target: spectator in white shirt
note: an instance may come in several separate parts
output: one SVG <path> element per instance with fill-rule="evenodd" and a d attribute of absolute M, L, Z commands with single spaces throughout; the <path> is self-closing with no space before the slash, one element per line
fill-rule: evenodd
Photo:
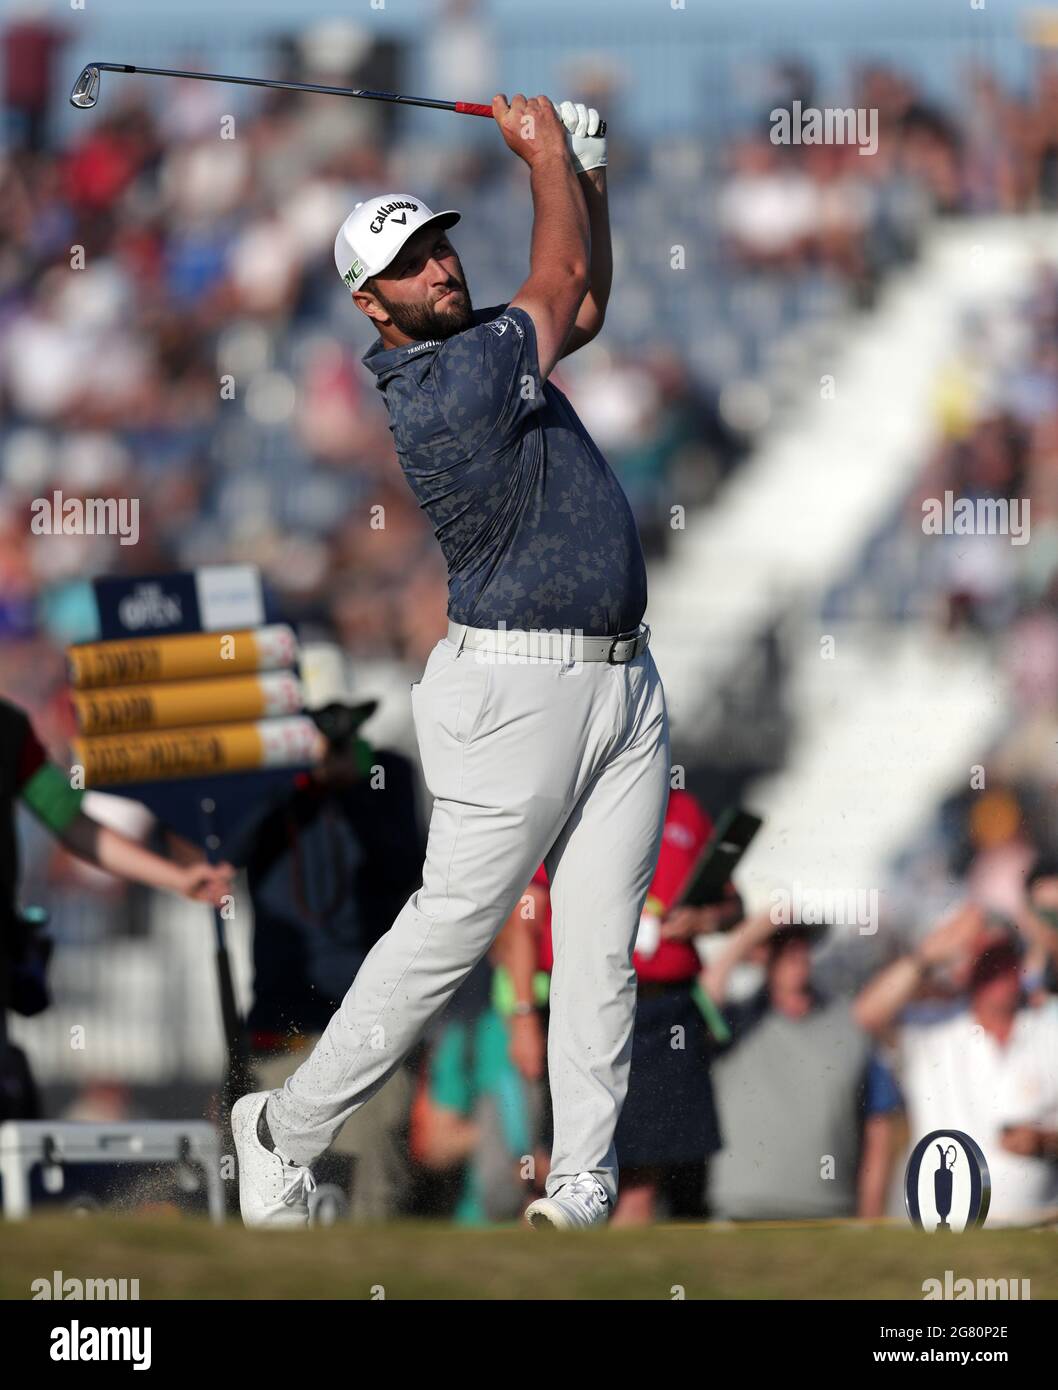
<path fill-rule="evenodd" d="M 862 1027 L 880 1035 L 896 1020 L 897 1062 L 907 1106 L 912 1144 L 933 1129 L 958 1128 L 974 1138 L 987 1156 L 992 1186 L 990 1221 L 1031 1221 L 1058 1198 L 1058 1007 L 1052 997 L 1035 1009 L 1026 1005 L 1021 975 L 1021 949 L 1017 936 L 987 926 L 980 908 L 966 904 L 931 932 L 916 951 L 897 960 L 866 986 L 855 1003 L 855 1014 Z M 966 1006 L 936 1022 L 910 1021 L 905 1011 L 927 978 L 939 968 L 958 970 L 961 963 L 969 963 Z"/>

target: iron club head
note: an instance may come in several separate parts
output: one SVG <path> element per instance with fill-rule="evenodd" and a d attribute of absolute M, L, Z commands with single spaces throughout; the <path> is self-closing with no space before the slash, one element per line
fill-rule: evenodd
<path fill-rule="evenodd" d="M 83 69 L 75 83 L 70 95 L 70 101 L 73 106 L 82 109 L 88 109 L 94 107 L 97 101 L 100 81 L 100 68 L 95 65 L 88 65 Z"/>

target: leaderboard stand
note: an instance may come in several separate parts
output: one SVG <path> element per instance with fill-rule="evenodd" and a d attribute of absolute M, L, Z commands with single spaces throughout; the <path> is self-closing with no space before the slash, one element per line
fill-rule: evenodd
<path fill-rule="evenodd" d="M 294 789 L 295 779 L 318 762 L 321 739 L 314 721 L 303 713 L 296 638 L 290 626 L 266 621 L 265 599 L 258 571 L 249 566 L 220 566 L 183 574 L 94 581 L 97 639 L 67 649 L 72 699 L 79 732 L 72 745 L 72 764 L 83 769 L 85 788 L 127 797 L 147 806 L 162 826 L 199 846 L 212 863 L 223 861 L 225 845 L 255 807 Z M 237 1007 L 223 912 L 214 908 L 214 948 L 227 1063 L 220 1105 L 225 1124 L 232 1104 L 250 1086 L 245 1025 Z"/>

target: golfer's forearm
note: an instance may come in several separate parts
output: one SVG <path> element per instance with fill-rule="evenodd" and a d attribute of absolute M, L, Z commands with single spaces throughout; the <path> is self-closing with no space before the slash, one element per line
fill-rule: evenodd
<path fill-rule="evenodd" d="M 583 194 L 588 215 L 590 246 L 588 290 L 576 317 L 575 326 L 587 338 L 595 336 L 603 325 L 612 284 L 613 266 L 606 177 L 606 167 L 599 167 L 579 175 L 578 180 Z"/>
<path fill-rule="evenodd" d="M 531 189 L 534 211 L 534 219 L 530 255 L 531 279 L 545 283 L 555 279 L 568 279 L 587 287 L 590 255 L 590 238 L 587 206 L 570 159 L 565 156 L 536 160 L 531 169 Z"/>
<path fill-rule="evenodd" d="M 179 872 L 177 866 L 114 830 L 95 822 L 82 813 L 71 824 L 61 837 L 64 846 L 79 857 L 106 871 L 123 878 L 157 888 L 179 891 Z"/>

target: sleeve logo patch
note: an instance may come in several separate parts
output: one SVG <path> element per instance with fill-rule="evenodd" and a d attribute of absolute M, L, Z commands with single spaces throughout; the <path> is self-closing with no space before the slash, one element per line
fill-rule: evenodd
<path fill-rule="evenodd" d="M 498 336 L 502 337 L 509 327 L 513 328 L 519 338 L 523 337 L 524 333 L 522 328 L 518 321 L 506 315 L 504 315 L 490 322 L 487 326 Z"/>

